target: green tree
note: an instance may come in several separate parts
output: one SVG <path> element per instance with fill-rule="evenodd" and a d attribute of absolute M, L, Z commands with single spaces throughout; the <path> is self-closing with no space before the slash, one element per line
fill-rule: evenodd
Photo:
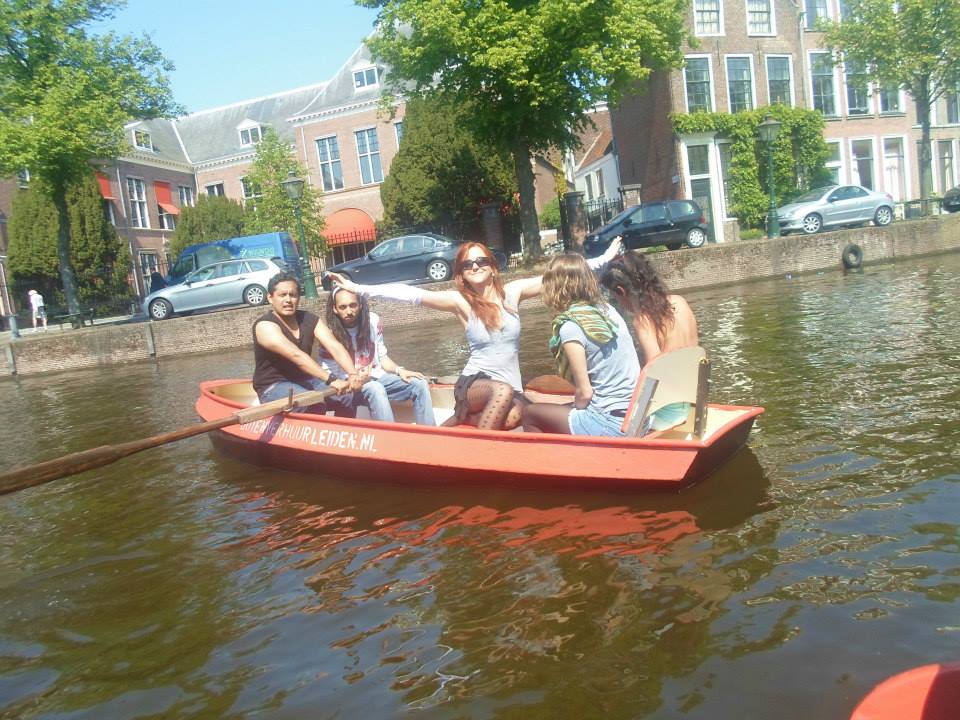
<path fill-rule="evenodd" d="M 921 130 L 920 163 L 920 192 L 923 199 L 928 197 L 932 188 L 932 168 L 930 146 L 930 108 L 946 91 L 956 91 L 960 76 L 960 4 L 955 0 L 846 0 L 847 16 L 842 21 L 824 24 L 826 46 L 840 54 L 845 62 L 853 61 L 866 68 L 866 77 L 882 88 L 896 90 L 902 86 L 914 100 Z"/>
<path fill-rule="evenodd" d="M 70 226 L 70 263 L 75 267 L 78 297 L 84 304 L 101 303 L 129 293 L 127 282 L 130 265 L 129 251 L 105 216 L 99 186 L 89 167 L 87 175 L 67 188 L 65 196 Z M 15 195 L 11 214 L 9 258 L 11 272 L 20 287 L 35 285 L 50 303 L 61 303 L 64 297 L 58 285 L 60 263 L 57 250 L 59 231 L 58 213 L 42 180 L 33 180 L 30 189 Z"/>
<path fill-rule="evenodd" d="M 465 119 L 477 135 L 510 151 L 513 157 L 520 195 L 521 221 L 529 258 L 539 255 L 538 229 L 531 153 L 575 146 L 591 108 L 601 100 L 614 104 L 654 69 L 679 66 L 682 60 L 681 46 L 688 35 L 684 25 L 688 0 L 608 0 L 600 3 L 577 0 L 501 0 L 480 3 L 473 0 L 355 0 L 360 5 L 379 9 L 377 31 L 367 42 L 375 58 L 389 66 L 388 88 L 409 95 L 444 96 L 454 103 L 474 109 Z"/>
<path fill-rule="evenodd" d="M 174 233 L 171 239 L 170 249 L 173 257 L 177 258 L 184 248 L 197 244 L 226 239 L 243 235 L 246 221 L 244 207 L 238 202 L 222 196 L 214 196 L 200 194 L 194 207 L 182 207 Z"/>
<path fill-rule="evenodd" d="M 100 303 L 131 295 L 128 280 L 131 259 L 128 245 L 120 239 L 115 228 L 106 217 L 99 185 L 94 174 L 90 172 L 87 176 L 69 187 L 66 195 L 70 228 L 71 261 L 77 272 L 78 292 L 79 299 L 85 304 Z"/>
<path fill-rule="evenodd" d="M 509 154 L 496 146 L 478 139 L 469 131 L 465 119 L 472 111 L 470 107 L 460 107 L 439 99 L 426 100 L 414 98 L 407 104 L 402 142 L 381 189 L 381 196 L 384 206 L 384 226 L 398 228 L 429 223 L 461 226 L 477 221 L 481 206 L 486 202 L 509 203 L 515 189 L 515 176 Z"/>
<path fill-rule="evenodd" d="M 282 185 L 292 171 L 296 177 L 304 178 L 308 175 L 293 154 L 291 144 L 280 137 L 274 130 L 267 128 L 257 147 L 255 159 L 246 180 L 256 194 L 255 200 L 249 201 L 244 223 L 247 234 L 285 231 L 298 238 L 294 202 L 289 199 Z M 325 248 L 322 232 L 324 225 L 321 209 L 320 193 L 312 186 L 305 183 L 300 205 L 307 251 L 312 257 L 321 254 Z"/>
<path fill-rule="evenodd" d="M 0 175 L 11 176 L 23 168 L 29 168 L 32 178 L 41 179 L 58 213 L 57 251 L 64 293 L 71 313 L 79 311 L 76 274 L 70 259 L 70 222 L 66 198 L 67 187 L 89 173 L 92 161 L 115 158 L 126 148 L 123 126 L 134 118 L 146 119 L 176 112 L 165 75 L 173 68 L 149 39 L 88 34 L 87 27 L 112 16 L 120 4 L 119 0 L 3 0 L 0 4 Z"/>
<path fill-rule="evenodd" d="M 52 303 L 61 293 L 58 282 L 59 270 L 56 239 L 58 234 L 57 210 L 49 200 L 48 193 L 40 187 L 42 181 L 34 180 L 29 189 L 16 193 L 13 198 L 8 228 L 9 232 L 8 258 L 10 271 L 19 290 L 34 288 L 42 294 L 47 302 Z"/>

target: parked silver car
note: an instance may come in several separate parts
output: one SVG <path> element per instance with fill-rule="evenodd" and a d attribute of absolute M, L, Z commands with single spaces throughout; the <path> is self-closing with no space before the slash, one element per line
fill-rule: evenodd
<path fill-rule="evenodd" d="M 209 264 L 187 275 L 181 283 L 165 287 L 148 295 L 144 302 L 144 311 L 150 319 L 159 320 L 167 319 L 176 313 L 188 313 L 193 311 L 238 304 L 259 305 L 266 301 L 266 287 L 271 277 L 283 270 L 273 261 L 264 258 L 238 259 Z"/>
<path fill-rule="evenodd" d="M 778 218 L 782 232 L 797 231 L 812 234 L 828 227 L 859 225 L 869 221 L 881 226 L 889 224 L 893 218 L 893 199 L 889 194 L 875 191 L 856 185 L 833 185 L 809 191 L 778 209 Z"/>

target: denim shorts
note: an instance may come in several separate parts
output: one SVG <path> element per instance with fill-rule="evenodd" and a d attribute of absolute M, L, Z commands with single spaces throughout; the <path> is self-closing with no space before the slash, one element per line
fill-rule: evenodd
<path fill-rule="evenodd" d="M 606 436 L 623 437 L 624 433 L 620 430 L 624 418 L 599 411 L 593 408 L 589 407 L 584 409 L 573 408 L 569 413 L 568 421 L 571 434 L 576 435 Z"/>

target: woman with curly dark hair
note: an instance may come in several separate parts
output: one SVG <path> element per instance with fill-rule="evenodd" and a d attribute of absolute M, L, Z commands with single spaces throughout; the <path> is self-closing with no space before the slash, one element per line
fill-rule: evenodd
<path fill-rule="evenodd" d="M 670 293 L 647 258 L 642 254 L 628 251 L 609 264 L 602 276 L 601 281 L 616 303 L 632 316 L 632 323 L 643 358 L 643 364 L 650 363 L 657 355 L 677 349 L 699 345 L 697 321 L 689 305 L 683 297 Z"/>

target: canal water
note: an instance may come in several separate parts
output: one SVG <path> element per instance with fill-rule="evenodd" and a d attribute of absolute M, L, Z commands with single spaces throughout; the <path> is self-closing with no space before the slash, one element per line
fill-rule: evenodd
<path fill-rule="evenodd" d="M 0 498 L 0 718 L 634 718 L 846 718 L 865 691 L 890 674 L 921 664 L 960 658 L 960 466 L 957 445 L 960 423 L 960 253 L 865 269 L 861 274 L 826 273 L 688 294 L 713 360 L 713 399 L 766 406 L 747 448 L 712 478 L 681 494 L 528 491 L 396 486 L 383 477 L 363 481 L 256 469 L 217 454 L 203 436 L 142 453 L 107 468 Z M 250 352 L 232 352 L 0 382 L 5 431 L 0 439 L 0 470 L 97 445 L 160 433 L 192 422 L 198 380 L 250 374 Z M 462 334 L 452 322 L 387 333 L 392 358 L 435 375 L 456 372 L 465 355 Z M 526 311 L 523 360 L 528 376 L 552 371 L 544 348 L 550 320 L 543 310 Z"/>

